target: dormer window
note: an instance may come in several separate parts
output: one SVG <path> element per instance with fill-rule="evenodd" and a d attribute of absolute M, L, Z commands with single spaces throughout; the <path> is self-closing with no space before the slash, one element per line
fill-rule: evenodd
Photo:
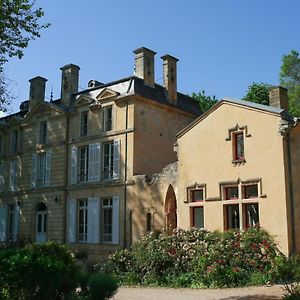
<path fill-rule="evenodd" d="M 236 161 L 242 161 L 245 159 L 244 156 L 244 133 L 241 131 L 232 133 L 233 135 L 232 142 L 233 140 L 233 160 Z"/>
<path fill-rule="evenodd" d="M 39 143 L 41 144 L 45 144 L 47 139 L 47 121 L 42 121 L 40 122 L 39 131 Z"/>
<path fill-rule="evenodd" d="M 80 118 L 80 134 L 81 138 L 82 136 L 86 136 L 87 134 L 88 118 L 88 112 L 86 111 L 82 112 L 81 111 Z"/>
<path fill-rule="evenodd" d="M 104 132 L 111 131 L 112 129 L 112 106 L 107 106 L 103 107 L 103 122 L 102 127 L 103 125 L 103 130 Z"/>

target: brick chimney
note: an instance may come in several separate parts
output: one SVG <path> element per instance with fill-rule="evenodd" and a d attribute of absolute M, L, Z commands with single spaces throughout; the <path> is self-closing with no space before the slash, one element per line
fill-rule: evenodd
<path fill-rule="evenodd" d="M 278 87 L 274 87 L 269 90 L 269 100 L 270 106 L 271 106 L 283 109 L 286 111 L 288 111 L 288 91 L 286 88 L 279 86 Z"/>
<path fill-rule="evenodd" d="M 31 110 L 34 106 L 43 101 L 44 101 L 45 97 L 45 90 L 47 79 L 39 76 L 38 76 L 29 80 L 30 84 L 29 99 L 29 110 Z"/>
<path fill-rule="evenodd" d="M 70 105 L 71 98 L 72 94 L 78 92 L 79 78 L 79 73 L 80 67 L 71 63 L 60 68 L 62 71 L 61 92 L 61 99 L 64 106 L 69 107 Z"/>
<path fill-rule="evenodd" d="M 135 76 L 139 77 L 139 78 L 143 79 L 145 84 L 150 86 L 153 87 L 155 86 L 154 75 L 154 57 L 156 53 L 156 52 L 144 47 L 142 47 L 133 51 L 135 54 Z"/>
<path fill-rule="evenodd" d="M 172 56 L 168 55 L 165 55 L 160 58 L 163 59 L 163 80 L 164 86 L 168 93 L 168 98 L 169 102 L 176 105 L 177 103 L 177 66 L 176 66 L 178 59 Z"/>

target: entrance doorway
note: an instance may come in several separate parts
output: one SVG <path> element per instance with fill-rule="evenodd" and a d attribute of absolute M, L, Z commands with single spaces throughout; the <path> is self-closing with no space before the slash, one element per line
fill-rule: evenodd
<path fill-rule="evenodd" d="M 177 226 L 177 214 L 176 210 L 177 210 L 176 198 L 174 190 L 172 186 L 173 185 L 169 185 L 166 196 L 165 201 L 165 206 L 164 210 L 165 214 L 165 224 L 166 230 L 170 235 Z"/>
<path fill-rule="evenodd" d="M 36 214 L 36 242 L 38 243 L 42 243 L 46 242 L 47 234 L 47 206 L 44 204 L 46 203 L 40 203 L 37 205 Z"/>

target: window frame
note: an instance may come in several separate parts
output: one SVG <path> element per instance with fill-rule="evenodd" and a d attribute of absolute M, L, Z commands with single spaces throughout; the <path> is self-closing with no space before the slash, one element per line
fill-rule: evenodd
<path fill-rule="evenodd" d="M 47 120 L 42 120 L 41 122 L 40 120 L 39 127 L 39 144 L 46 144 L 47 140 Z"/>
<path fill-rule="evenodd" d="M 89 164 L 89 145 L 84 145 L 80 147 L 78 147 L 78 181 L 79 183 L 83 183 L 88 182 Z M 82 153 L 85 156 L 83 157 L 82 158 Z M 83 153 L 84 152 L 86 153 Z"/>
<path fill-rule="evenodd" d="M 250 203 L 243 203 L 242 207 L 243 211 L 243 228 L 246 229 L 252 227 L 258 226 L 260 222 L 259 205 L 259 203 L 257 202 L 252 203 L 252 202 Z M 250 222 L 249 215 L 248 211 L 249 213 L 248 207 L 250 206 L 256 206 L 257 212 L 257 222 L 254 223 L 256 224 L 251 225 Z"/>
<path fill-rule="evenodd" d="M 237 131 L 233 132 L 232 133 L 232 138 L 233 156 L 233 161 L 245 161 L 245 140 L 244 131 L 240 130 Z M 240 141 L 237 138 L 241 136 L 242 136 L 242 140 L 241 138 L 242 144 L 242 154 L 241 156 L 239 145 Z"/>
<path fill-rule="evenodd" d="M 102 218 L 101 219 L 102 221 L 100 227 L 101 225 L 101 231 L 102 243 L 105 244 L 109 244 L 113 243 L 113 197 L 103 197 L 101 200 L 101 207 L 102 211 L 101 214 Z M 105 222 L 106 217 L 107 217 L 106 213 L 107 211 L 110 215 L 110 217 L 109 217 L 111 221 L 110 224 L 106 224 Z M 110 232 L 108 233 L 105 232 L 107 228 L 110 228 Z M 107 202 L 107 204 L 104 203 Z M 109 237 L 108 239 L 106 238 Z"/>
<path fill-rule="evenodd" d="M 200 206 L 190 206 L 190 218 L 191 222 L 190 227 L 199 228 L 199 229 L 204 228 L 205 224 L 204 219 L 204 206 L 202 205 Z M 195 224 L 195 212 L 197 209 L 201 209 L 202 211 L 202 220 L 203 226 L 201 227 L 196 227 Z"/>
<path fill-rule="evenodd" d="M 46 186 L 46 162 L 47 158 L 46 157 L 47 153 L 46 152 L 42 152 L 37 154 L 37 187 L 42 187 Z M 43 166 L 43 170 L 42 168 Z"/>
<path fill-rule="evenodd" d="M 77 202 L 77 232 L 76 230 L 77 238 L 77 242 L 80 243 L 87 243 L 88 241 L 88 199 L 86 198 L 82 199 L 78 199 Z M 82 215 L 83 219 L 81 224 L 81 213 L 84 215 Z M 82 227 L 82 232 L 80 232 L 80 230 Z M 82 203 L 83 205 L 80 204 Z"/>
<path fill-rule="evenodd" d="M 236 200 L 240 199 L 239 185 L 238 184 L 236 185 L 229 185 L 223 186 L 223 200 Z M 230 190 L 228 189 L 233 189 L 233 188 L 237 189 L 237 196 L 235 197 L 230 197 L 228 191 Z"/>
<path fill-rule="evenodd" d="M 11 149 L 12 153 L 16 153 L 18 152 L 19 136 L 19 131 L 18 129 L 14 129 L 11 134 Z"/>
<path fill-rule="evenodd" d="M 110 140 L 112 141 L 103 142 L 102 145 L 102 154 L 101 173 L 101 178 L 104 180 L 111 180 L 113 179 L 114 171 L 114 158 L 115 160 L 114 153 L 114 140 Z M 105 149 L 108 144 L 108 153 L 104 153 L 106 152 L 106 149 Z M 107 157 L 107 161 L 106 163 L 106 159 Z"/>
<path fill-rule="evenodd" d="M 108 105 L 103 107 L 102 118 L 102 131 L 104 132 L 108 132 L 113 130 L 113 105 Z"/>
<path fill-rule="evenodd" d="M 259 198 L 259 187 L 258 183 L 250 183 L 248 184 L 242 184 L 242 199 L 255 199 Z M 248 195 L 248 192 L 246 190 L 249 188 L 253 187 L 255 186 L 257 190 L 257 194 L 254 196 Z"/>
<path fill-rule="evenodd" d="M 80 112 L 80 124 L 79 135 L 80 137 L 84 137 L 88 135 L 88 111 L 84 111 Z"/>
<path fill-rule="evenodd" d="M 224 205 L 223 208 L 224 225 L 224 229 L 227 231 L 228 230 L 240 230 L 240 213 L 241 215 L 239 204 L 226 204 L 228 205 Z M 233 208 L 233 207 L 237 208 L 238 213 L 237 220 L 238 222 L 236 227 L 229 227 L 229 223 L 233 223 L 231 222 L 229 222 L 229 208 Z"/>

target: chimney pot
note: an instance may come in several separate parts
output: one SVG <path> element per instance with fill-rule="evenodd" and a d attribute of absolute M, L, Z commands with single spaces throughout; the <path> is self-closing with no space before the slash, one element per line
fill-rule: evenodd
<path fill-rule="evenodd" d="M 155 86 L 154 73 L 154 56 L 157 53 L 145 47 L 141 47 L 133 51 L 135 54 L 135 76 L 136 76 L 144 80 L 144 83 L 148 85 L 153 87 Z"/>
<path fill-rule="evenodd" d="M 269 90 L 269 102 L 271 106 L 283 109 L 287 111 L 288 111 L 288 91 L 286 88 L 279 86 L 278 87 L 274 87 Z"/>
<path fill-rule="evenodd" d="M 79 78 L 79 73 L 80 67 L 74 64 L 69 64 L 60 68 L 62 72 L 61 89 L 61 100 L 63 104 L 67 107 L 71 106 L 70 105 L 71 99 L 72 94 L 78 92 Z"/>
<path fill-rule="evenodd" d="M 29 110 L 30 110 L 37 104 L 45 100 L 45 90 L 47 79 L 40 76 L 38 76 L 29 80 L 30 84 L 29 99 Z"/>
<path fill-rule="evenodd" d="M 178 59 L 168 54 L 161 57 L 162 60 L 163 58 L 163 78 L 164 86 L 166 89 L 168 93 L 168 98 L 169 102 L 176 105 L 177 103 L 177 65 Z"/>

